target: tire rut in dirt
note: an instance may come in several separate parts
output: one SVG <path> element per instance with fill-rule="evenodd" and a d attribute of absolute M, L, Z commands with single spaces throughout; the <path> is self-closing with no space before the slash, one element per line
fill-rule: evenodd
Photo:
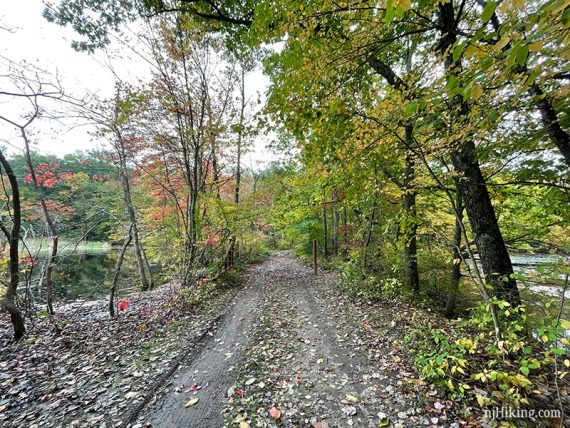
<path fill-rule="evenodd" d="M 137 419 L 140 423 L 149 422 L 155 427 L 167 428 L 190 427 L 223 427 L 222 402 L 226 389 L 234 382 L 232 371 L 242 352 L 249 341 L 252 324 L 260 310 L 260 289 L 264 264 L 252 268 L 243 287 L 229 304 L 221 324 L 209 333 L 209 338 L 200 349 L 192 349 L 186 360 L 182 362 L 170 381 L 157 395 L 151 404 Z M 184 405 L 194 398 L 199 398 L 198 403 L 187 409 Z M 195 383 L 199 389 L 196 391 L 190 390 Z"/>

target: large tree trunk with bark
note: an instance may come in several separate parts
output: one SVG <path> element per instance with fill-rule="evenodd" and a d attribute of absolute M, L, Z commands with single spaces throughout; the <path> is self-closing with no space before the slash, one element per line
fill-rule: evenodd
<path fill-rule="evenodd" d="M 0 162 L 8 178 L 11 187 L 12 207 L 12 226 L 9 232 L 2 222 L 2 230 L 9 242 L 9 265 L 10 279 L 8 288 L 2 300 L 2 306 L 10 316 L 11 321 L 14 331 L 14 336 L 15 340 L 19 340 L 25 335 L 26 331 L 24 320 L 22 313 L 16 304 L 17 289 L 19 284 L 19 235 L 21 224 L 21 205 L 19 189 L 16 177 L 4 154 L 0 150 Z"/>
<path fill-rule="evenodd" d="M 470 136 L 466 136 L 461 142 L 457 143 L 451 154 L 452 163 L 457 174 L 459 191 L 463 198 L 465 207 L 474 236 L 486 282 L 492 285 L 495 296 L 505 300 L 514 305 L 520 305 L 520 297 L 515 279 L 513 277 L 513 270 L 509 254 L 502 236 L 488 190 L 475 153 L 476 149 L 475 144 Z M 444 61 L 446 77 L 455 79 L 461 70 L 461 64 L 453 59 L 451 52 L 457 38 L 457 27 L 459 20 L 456 20 L 453 1 L 439 4 L 439 23 L 441 35 L 441 39 L 438 47 Z M 451 102 L 451 107 L 459 123 L 468 116 L 470 108 L 461 95 L 457 95 Z"/>
<path fill-rule="evenodd" d="M 520 305 L 520 298 L 516 282 L 513 276 L 513 269 L 508 251 L 501 233 L 493 206 L 478 162 L 475 157 L 475 144 L 471 141 L 466 141 L 452 153 L 452 162 L 459 176 L 458 181 L 459 191 L 462 196 L 479 255 L 486 282 L 492 285 L 495 296 L 506 300 L 514 305 Z"/>

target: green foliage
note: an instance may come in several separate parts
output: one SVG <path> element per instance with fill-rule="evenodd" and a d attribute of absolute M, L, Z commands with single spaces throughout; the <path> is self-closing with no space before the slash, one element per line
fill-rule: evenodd
<path fill-rule="evenodd" d="M 385 266 L 381 273 L 369 271 L 362 268 L 362 260 L 358 257 L 353 257 L 349 261 L 342 264 L 341 269 L 342 283 L 346 290 L 352 295 L 367 299 L 388 300 L 392 300 L 406 294 L 406 290 L 401 280 L 400 267 L 396 264 Z"/>
<path fill-rule="evenodd" d="M 525 307 L 512 308 L 507 302 L 495 300 L 494 304 L 499 310 L 503 328 L 501 341 L 496 341 L 492 322 L 488 308 L 482 305 L 476 308 L 467 320 L 458 322 L 449 329 L 433 329 L 429 327 L 418 328 L 409 333 L 406 339 L 409 345 L 414 347 L 416 355 L 414 362 L 425 378 L 440 387 L 445 394 L 451 397 L 468 397 L 475 398 L 480 406 L 501 405 L 509 405 L 516 408 L 531 404 L 532 391 L 539 388 L 551 374 L 550 370 L 554 360 L 554 355 L 567 355 L 570 350 L 567 339 L 558 340 L 565 335 L 565 329 L 554 319 L 541 319 L 538 324 L 532 325 L 527 316 Z M 558 376 L 563 377 L 566 373 L 562 371 Z"/>

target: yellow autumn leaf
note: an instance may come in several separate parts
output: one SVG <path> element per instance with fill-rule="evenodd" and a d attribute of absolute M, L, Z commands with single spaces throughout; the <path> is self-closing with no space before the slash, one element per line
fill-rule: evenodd
<path fill-rule="evenodd" d="M 193 398 L 186 403 L 184 407 L 189 408 L 195 405 L 199 402 L 199 398 Z"/>
<path fill-rule="evenodd" d="M 480 407 L 483 407 L 485 403 L 485 398 L 483 396 L 477 395 L 476 398 L 478 403 Z"/>
<path fill-rule="evenodd" d="M 349 394 L 347 394 L 346 397 L 347 400 L 351 402 L 355 403 L 359 402 L 359 398 L 353 395 Z"/>
<path fill-rule="evenodd" d="M 497 51 L 499 51 L 502 49 L 509 43 L 510 39 L 509 37 L 503 36 L 494 46 Z"/>
<path fill-rule="evenodd" d="M 525 0 L 512 0 L 512 3 L 515 8 L 520 9 L 524 6 L 525 2 Z"/>
<path fill-rule="evenodd" d="M 544 41 L 537 41 L 539 42 L 532 43 L 528 45 L 528 48 L 530 52 L 537 52 L 541 50 L 544 44 Z"/>
<path fill-rule="evenodd" d="M 397 5 L 403 10 L 406 11 L 410 9 L 411 9 L 411 0 L 399 0 Z"/>
<path fill-rule="evenodd" d="M 555 13 L 559 12 L 563 10 L 567 7 L 570 6 L 570 0 L 566 0 L 557 5 L 553 11 Z"/>
<path fill-rule="evenodd" d="M 477 84 L 474 84 L 471 90 L 471 98 L 476 101 L 477 100 L 482 96 L 483 92 L 483 88 L 481 85 Z"/>

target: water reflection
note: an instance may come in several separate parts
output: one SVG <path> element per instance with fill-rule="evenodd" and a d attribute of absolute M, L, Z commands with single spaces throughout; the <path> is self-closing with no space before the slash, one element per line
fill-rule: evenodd
<path fill-rule="evenodd" d="M 76 252 L 59 256 L 52 276 L 54 285 L 54 300 L 59 301 L 69 302 L 76 300 L 95 300 L 107 296 L 109 292 L 119 251 L 115 250 L 93 251 Z M 119 296 L 134 290 L 135 286 L 132 279 L 135 269 L 134 251 L 127 251 L 123 264 L 122 273 L 119 280 Z M 41 302 L 45 300 L 45 290 L 39 286 L 47 261 L 46 257 L 39 257 L 37 263 L 32 272 L 30 291 L 36 300 Z"/>

